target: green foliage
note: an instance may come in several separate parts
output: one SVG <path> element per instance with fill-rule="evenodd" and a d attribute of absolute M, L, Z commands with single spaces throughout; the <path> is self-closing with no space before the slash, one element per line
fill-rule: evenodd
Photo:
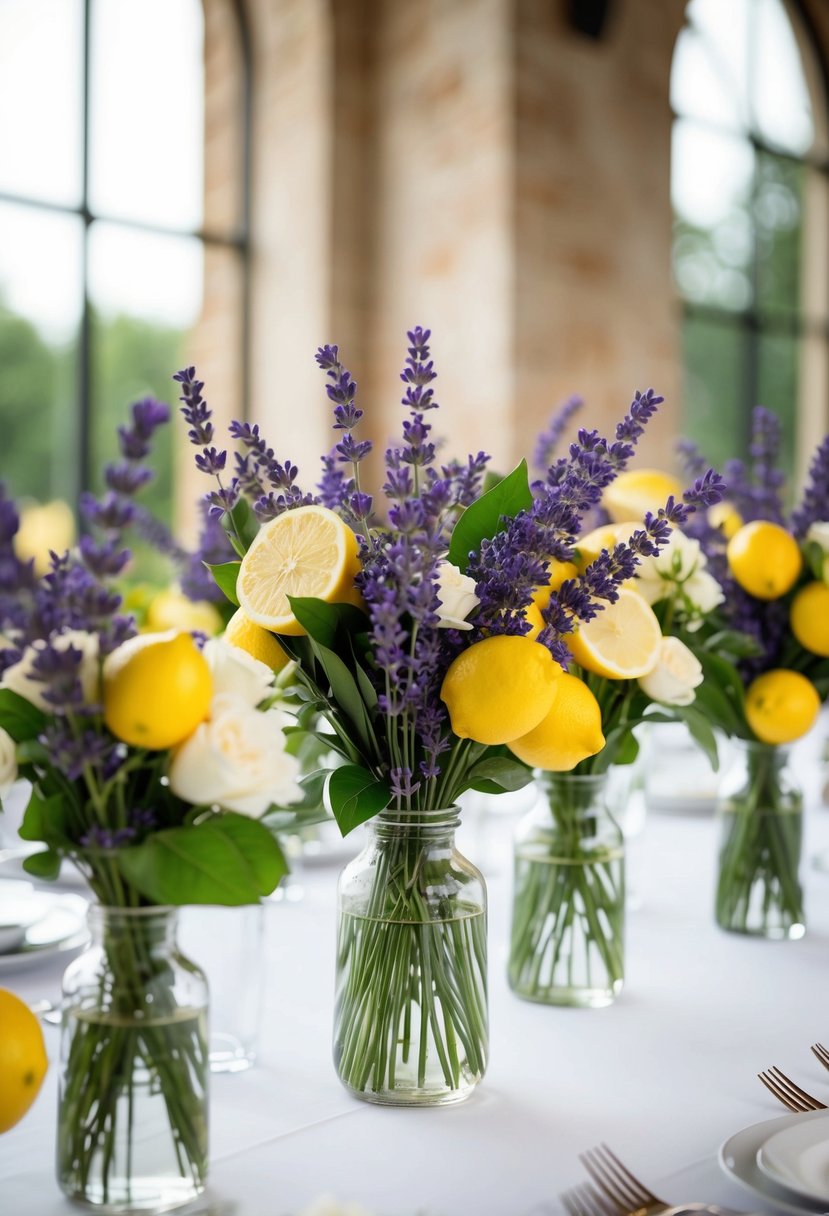
<path fill-rule="evenodd" d="M 210 565 L 205 563 L 220 590 L 230 602 L 238 607 L 239 603 L 236 592 L 236 586 L 241 562 L 226 562 L 228 563 Z"/>
<path fill-rule="evenodd" d="M 221 523 L 230 542 L 240 558 L 244 557 L 246 553 L 259 531 L 259 523 L 247 498 L 241 497 L 230 511 L 226 511 L 221 518 Z"/>
<path fill-rule="evenodd" d="M 356 765 L 345 765 L 332 771 L 328 783 L 328 799 L 343 836 L 387 807 L 391 797 L 388 785 L 372 776 L 370 772 Z"/>
<path fill-rule="evenodd" d="M 498 533 L 502 518 L 511 518 L 532 505 L 532 495 L 529 485 L 527 462 L 523 459 L 512 472 L 474 502 L 464 511 L 456 524 L 452 534 L 448 555 L 448 560 L 462 571 L 466 571 L 471 554 L 479 551 L 483 539 L 489 539 Z"/>
<path fill-rule="evenodd" d="M 46 719 L 42 712 L 25 698 L 9 689 L 0 689 L 0 728 L 4 729 L 17 744 L 36 739 L 43 731 Z"/>

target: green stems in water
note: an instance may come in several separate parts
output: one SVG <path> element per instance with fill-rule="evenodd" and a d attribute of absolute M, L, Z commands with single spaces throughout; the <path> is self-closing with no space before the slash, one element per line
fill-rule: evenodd
<path fill-rule="evenodd" d="M 172 934 L 175 912 L 163 909 L 95 909 L 97 944 L 70 967 L 65 982 L 58 1143 L 58 1176 L 66 1195 L 111 1211 L 153 1210 L 192 1199 L 203 1189 L 207 1167 L 207 1075 L 206 988 L 202 975 L 175 952 Z"/>
<path fill-rule="evenodd" d="M 465 1099 L 482 1077 L 487 1062 L 488 1032 L 486 972 L 486 900 L 482 876 L 454 849 L 453 837 L 457 816 L 452 812 L 388 812 L 374 824 L 371 844 L 342 874 L 340 889 L 334 1053 L 338 1074 L 347 1088 L 368 1101 L 397 1105 L 441 1104 Z"/>
<path fill-rule="evenodd" d="M 802 795 L 792 786 L 786 766 L 787 752 L 783 749 L 760 743 L 745 743 L 744 761 L 737 785 L 720 799 L 721 839 L 716 897 L 716 919 L 719 926 L 729 931 L 780 939 L 801 937 L 805 931 L 802 888 L 798 877 L 802 842 Z"/>
<path fill-rule="evenodd" d="M 540 1003 L 597 1007 L 612 1003 L 623 985 L 625 888 L 623 836 L 602 801 L 606 775 L 543 774 L 542 780 L 548 801 L 532 811 L 519 828 L 515 849 L 514 892 L 508 976 L 511 988 L 518 996 Z"/>

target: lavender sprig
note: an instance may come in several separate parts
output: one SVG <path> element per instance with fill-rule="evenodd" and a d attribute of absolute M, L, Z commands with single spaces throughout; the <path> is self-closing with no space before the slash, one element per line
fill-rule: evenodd
<path fill-rule="evenodd" d="M 572 395 L 560 404 L 553 413 L 547 427 L 538 435 L 532 461 L 537 469 L 546 470 L 552 462 L 553 456 L 572 417 L 580 410 L 584 403 L 583 398 L 578 395 Z"/>

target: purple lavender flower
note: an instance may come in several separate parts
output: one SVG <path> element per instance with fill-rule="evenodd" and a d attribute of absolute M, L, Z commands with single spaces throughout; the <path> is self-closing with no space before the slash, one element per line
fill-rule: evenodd
<path fill-rule="evenodd" d="M 808 478 L 800 505 L 792 514 L 791 522 L 794 535 L 802 539 L 812 524 L 829 520 L 829 435 L 827 435 L 815 451 L 810 466 Z"/>
<path fill-rule="evenodd" d="M 537 439 L 533 459 L 534 466 L 541 470 L 545 470 L 550 466 L 554 454 L 571 419 L 582 407 L 584 403 L 583 398 L 578 395 L 573 395 L 560 404 L 554 412 L 545 430 L 541 432 Z"/>
<path fill-rule="evenodd" d="M 181 385 L 182 393 L 180 399 L 182 403 L 181 412 L 189 426 L 188 437 L 193 445 L 205 447 L 211 443 L 214 435 L 214 429 L 211 419 L 211 413 L 202 395 L 204 383 L 195 379 L 195 367 L 190 366 L 174 374 L 173 380 Z"/>
<path fill-rule="evenodd" d="M 196 601 L 205 600 L 216 603 L 224 603 L 225 598 L 206 566 L 221 564 L 235 560 L 237 556 L 219 520 L 209 511 L 210 501 L 209 495 L 200 501 L 201 523 L 196 551 L 186 557 L 180 577 L 182 591 L 190 599 Z"/>

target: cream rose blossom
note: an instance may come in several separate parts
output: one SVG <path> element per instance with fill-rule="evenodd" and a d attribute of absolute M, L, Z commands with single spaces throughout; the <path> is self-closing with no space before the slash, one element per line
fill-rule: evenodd
<path fill-rule="evenodd" d="M 677 638 L 669 636 L 662 639 L 659 661 L 654 669 L 638 681 L 641 688 L 652 700 L 666 705 L 683 706 L 691 704 L 695 698 L 695 690 L 703 681 L 703 671 L 700 663 L 687 646 Z"/>
<path fill-rule="evenodd" d="M 253 708 L 271 695 L 274 676 L 273 670 L 264 663 L 221 638 L 212 638 L 206 644 L 203 652 L 212 672 L 214 691 L 214 696 L 232 695 L 237 697 Z"/>
<path fill-rule="evenodd" d="M 297 784 L 300 773 L 299 761 L 286 752 L 283 728 L 290 720 L 278 708 L 259 713 L 241 697 L 226 693 L 213 699 L 210 720 L 200 725 L 175 753 L 169 775 L 171 789 L 177 796 L 195 805 L 216 805 L 258 819 L 272 805 L 286 805 L 302 799 L 302 792 Z"/>
<path fill-rule="evenodd" d="M 451 628 L 468 631 L 473 626 L 465 619 L 480 602 L 476 593 L 476 584 L 473 579 L 461 573 L 459 569 L 448 561 L 442 561 L 438 567 L 438 579 L 437 592 L 440 603 L 437 610 L 439 628 Z"/>
<path fill-rule="evenodd" d="M 4 729 L 0 728 L 0 800 L 5 799 L 18 776 L 18 769 L 16 755 L 16 743 Z"/>
<path fill-rule="evenodd" d="M 78 671 L 85 703 L 90 704 L 98 701 L 100 692 L 99 652 L 98 635 L 84 631 L 70 630 L 51 638 L 50 644 L 56 651 L 63 652 L 71 647 L 80 652 L 82 656 Z M 44 648 L 44 642 L 36 642 L 25 649 L 19 662 L 8 668 L 0 681 L 0 687 L 8 688 L 26 699 L 40 709 L 48 712 L 50 707 L 43 695 L 45 684 L 30 678 L 38 651 Z"/>
<path fill-rule="evenodd" d="M 720 584 L 707 570 L 707 560 L 698 541 L 688 537 L 680 531 L 674 530 L 666 547 L 656 556 L 643 558 L 640 562 L 634 584 L 637 591 L 652 605 L 681 594 L 692 618 L 698 618 L 709 613 L 723 601 L 724 597 Z"/>

